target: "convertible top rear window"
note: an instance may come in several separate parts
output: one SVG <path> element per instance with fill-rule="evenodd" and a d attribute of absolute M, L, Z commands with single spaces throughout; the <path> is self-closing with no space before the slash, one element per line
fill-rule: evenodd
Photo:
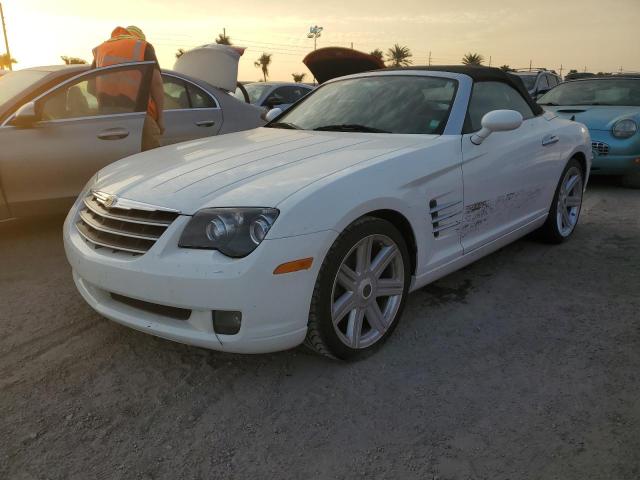
<path fill-rule="evenodd" d="M 341 80 L 323 85 L 278 119 L 277 123 L 270 126 L 285 125 L 289 128 L 312 130 L 354 131 L 404 134 L 440 134 L 444 131 L 457 90 L 457 80 L 433 76 L 381 75 Z"/>

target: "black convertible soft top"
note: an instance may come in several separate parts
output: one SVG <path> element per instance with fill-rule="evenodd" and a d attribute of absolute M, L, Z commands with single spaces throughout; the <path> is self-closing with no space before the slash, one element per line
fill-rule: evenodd
<path fill-rule="evenodd" d="M 545 111 L 532 99 L 519 76 L 508 73 L 503 71 L 498 68 L 481 66 L 448 65 L 444 66 L 416 66 L 397 68 L 391 68 L 386 70 L 398 70 L 405 71 L 409 70 L 430 71 L 440 71 L 468 75 L 474 82 L 493 81 L 506 83 L 518 90 L 537 116 L 541 114 Z"/>

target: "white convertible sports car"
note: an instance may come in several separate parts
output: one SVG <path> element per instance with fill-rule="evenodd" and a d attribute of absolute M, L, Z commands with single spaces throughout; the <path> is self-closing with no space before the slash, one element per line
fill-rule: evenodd
<path fill-rule="evenodd" d="M 88 184 L 70 212 L 64 226 L 65 247 L 78 290 L 95 311 L 121 324 L 172 340 L 223 351 L 249 353 L 269 352 L 291 348 L 304 342 L 320 353 L 344 359 L 361 355 L 379 346 L 397 325 L 409 292 L 460 268 L 536 229 L 547 241 L 559 243 L 571 235 L 577 223 L 592 158 L 590 138 L 585 126 L 544 112 L 528 96 L 520 81 L 494 68 L 432 67 L 370 72 L 329 81 L 265 127 L 215 138 L 191 141 L 132 156 L 106 167 Z"/>

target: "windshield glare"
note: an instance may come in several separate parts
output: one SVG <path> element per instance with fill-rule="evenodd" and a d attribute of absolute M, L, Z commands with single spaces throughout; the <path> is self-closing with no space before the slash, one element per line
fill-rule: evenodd
<path fill-rule="evenodd" d="M 455 95 L 457 86 L 457 80 L 436 77 L 389 75 L 385 76 L 367 77 L 337 81 L 322 86 L 278 119 L 278 123 L 287 123 L 304 130 L 314 130 L 330 126 L 351 125 L 363 126 L 373 130 L 399 134 L 441 134 L 444 130 Z"/>
<path fill-rule="evenodd" d="M 9 101 L 22 92 L 28 89 L 32 85 L 46 76 L 48 72 L 37 71 L 33 70 L 21 70 L 23 71 L 10 72 L 4 75 L 0 76 L 0 105 L 1 105 Z"/>
<path fill-rule="evenodd" d="M 640 80 L 634 79 L 605 79 L 601 80 L 583 80 L 572 82 L 567 82 L 556 87 L 539 99 L 538 103 L 542 105 L 557 105 L 561 106 L 574 105 L 597 105 L 620 106 L 640 106 Z"/>

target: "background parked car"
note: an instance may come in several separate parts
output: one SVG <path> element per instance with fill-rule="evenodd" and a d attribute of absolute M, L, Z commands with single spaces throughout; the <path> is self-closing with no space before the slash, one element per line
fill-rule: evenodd
<path fill-rule="evenodd" d="M 640 187 L 640 134 L 637 129 L 640 124 L 640 74 L 636 77 L 626 76 L 613 76 L 582 79 L 564 83 L 543 96 L 538 103 L 547 110 L 555 113 L 559 116 L 585 124 L 590 130 L 594 157 L 592 170 L 593 174 L 622 175 L 624 183 L 629 186 Z"/>
<path fill-rule="evenodd" d="M 141 62 L 90 70 L 87 65 L 43 67 L 21 70 L 4 75 L 0 80 L 0 202 L 0 219 L 61 211 L 67 209 L 88 179 L 105 165 L 140 151 L 142 130 L 148 95 L 148 80 L 153 63 Z M 253 128 L 265 124 L 260 117 L 262 110 L 238 100 L 224 91 L 199 80 L 176 72 L 164 70 L 162 74 L 165 94 L 165 133 L 162 142 L 169 144 Z M 138 82 L 138 100 L 118 109 L 101 107 L 89 86 L 98 79 L 121 79 L 124 75 L 128 81 Z"/>
<path fill-rule="evenodd" d="M 257 106 L 264 107 L 268 110 L 277 107 L 284 111 L 313 90 L 312 86 L 299 83 L 275 82 L 258 82 L 254 83 L 248 83 L 243 85 L 249 98 L 250 103 Z M 239 100 L 243 101 L 245 97 L 239 87 L 234 94 Z"/>
<path fill-rule="evenodd" d="M 521 70 L 512 73 L 520 77 L 529 93 L 532 98 L 535 99 L 546 93 L 552 88 L 561 83 L 562 79 L 554 72 L 543 69 L 536 70 Z"/>

